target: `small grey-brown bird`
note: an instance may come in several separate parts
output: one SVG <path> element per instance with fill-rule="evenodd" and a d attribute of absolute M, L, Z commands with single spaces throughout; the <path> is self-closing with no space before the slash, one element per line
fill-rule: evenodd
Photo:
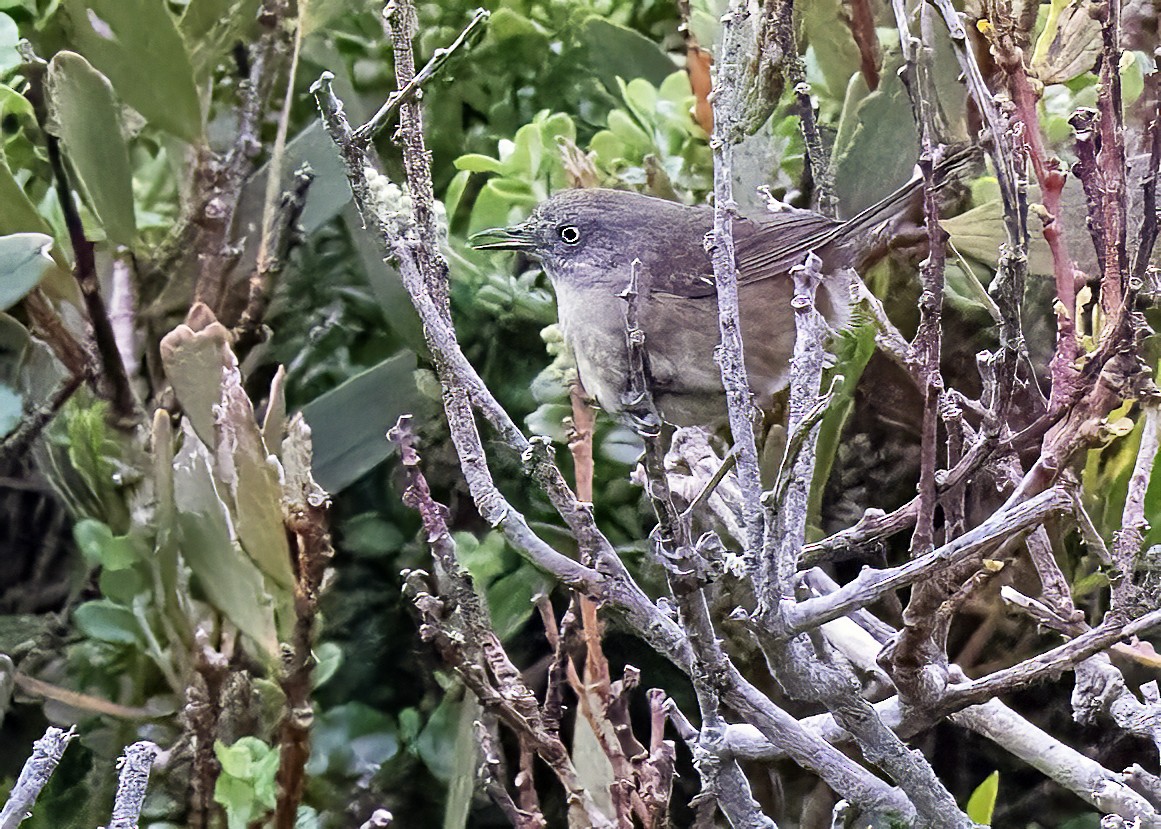
<path fill-rule="evenodd" d="M 574 353 L 581 382 L 604 410 L 621 417 L 634 415 L 629 387 L 629 358 L 626 340 L 626 301 L 619 296 L 629 287 L 633 260 L 638 260 L 638 314 L 648 360 L 650 389 L 661 419 L 678 426 L 722 423 L 726 409 L 720 370 L 713 356 L 720 339 L 714 272 L 704 241 L 714 222 L 709 206 L 689 206 L 632 192 L 603 189 L 582 189 L 559 192 L 537 206 L 525 223 L 476 233 L 471 240 L 477 249 L 523 251 L 540 260 L 554 287 L 563 337 Z M 841 327 L 849 317 L 851 269 L 860 270 L 874 250 L 884 248 L 884 231 L 914 204 L 923 183 L 918 178 L 845 222 L 809 211 L 789 208 L 733 221 L 742 332 L 748 377 L 756 406 L 769 410 L 772 396 L 786 386 L 795 336 L 790 271 L 813 252 L 821 258 L 824 276 L 815 303 L 833 327 Z M 941 175 L 964 162 L 958 154 L 940 166 Z"/>

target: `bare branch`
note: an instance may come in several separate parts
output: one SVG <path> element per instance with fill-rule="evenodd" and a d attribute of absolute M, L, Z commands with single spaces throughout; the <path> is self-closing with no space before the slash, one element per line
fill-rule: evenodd
<path fill-rule="evenodd" d="M 143 741 L 128 746 L 119 762 L 120 770 L 111 821 L 107 829 L 137 829 L 146 793 L 151 768 L 159 752 L 158 748 L 153 742 Z"/>
<path fill-rule="evenodd" d="M 719 359 L 728 408 L 731 433 L 737 449 L 737 472 L 742 490 L 742 512 L 746 533 L 745 543 L 747 554 L 752 557 L 762 547 L 763 521 L 760 501 L 761 487 L 750 390 L 744 358 L 738 298 L 733 229 L 736 206 L 733 196 L 733 147 L 742 138 L 740 127 L 741 96 L 738 87 L 747 58 L 746 22 L 750 14 L 746 0 L 732 0 L 722 22 L 720 54 L 716 61 L 715 87 L 712 96 L 714 131 L 710 142 L 714 157 L 714 219 L 711 252 L 719 313 L 720 346 Z"/>
<path fill-rule="evenodd" d="M 56 727 L 49 727 L 42 738 L 34 742 L 33 753 L 25 763 L 0 814 L 0 829 L 14 829 L 30 815 L 30 811 L 41 791 L 50 779 L 68 744 L 76 735 L 75 729 L 64 730 Z"/>

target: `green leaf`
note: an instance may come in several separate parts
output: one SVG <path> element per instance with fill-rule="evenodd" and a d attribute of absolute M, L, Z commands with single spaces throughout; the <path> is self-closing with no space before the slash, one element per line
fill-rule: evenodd
<path fill-rule="evenodd" d="M 462 702 L 456 729 L 453 760 L 450 779 L 447 785 L 447 798 L 444 814 L 443 829 L 464 829 L 467 825 L 474 793 L 480 746 L 475 725 L 481 714 L 479 704 L 473 695 L 467 694 Z"/>
<path fill-rule="evenodd" d="M 414 747 L 423 761 L 434 777 L 445 783 L 450 782 L 456 766 L 455 747 L 462 706 L 471 704 L 465 699 L 468 695 L 458 695 L 450 692 L 445 694 L 436 709 L 432 712 L 414 742 Z"/>
<path fill-rule="evenodd" d="M 301 28 L 301 36 L 304 37 L 321 29 L 336 17 L 349 9 L 352 5 L 351 0 L 299 0 L 299 24 Z"/>
<path fill-rule="evenodd" d="M 395 724 L 389 716 L 362 703 L 351 702 L 328 709 L 317 718 L 312 735 L 312 753 L 307 770 L 310 775 L 335 774 L 356 777 L 374 771 L 396 755 L 399 745 Z"/>
<path fill-rule="evenodd" d="M 49 114 L 48 131 L 60 137 L 67 156 L 78 176 L 87 200 L 100 219 L 109 241 L 130 247 L 136 240 L 136 226 L 129 155 L 120 124 L 119 109 L 110 81 L 80 55 L 65 51 L 57 54 L 48 65 L 47 90 Z"/>
<path fill-rule="evenodd" d="M 5 84 L 0 84 L 0 112 L 4 115 L 14 115 L 25 118 L 34 118 L 35 114 L 31 103 L 25 96 Z"/>
<path fill-rule="evenodd" d="M 349 204 L 342 212 L 342 217 L 375 298 L 391 331 L 398 336 L 404 345 L 419 354 L 427 354 L 422 325 L 396 268 L 383 257 L 377 240 L 363 228 L 362 221 L 353 204 Z"/>
<path fill-rule="evenodd" d="M 849 25 L 835 25 L 847 15 L 842 0 L 813 0 L 801 6 L 801 19 L 803 31 L 810 46 L 811 55 L 822 74 L 831 99 L 838 100 L 844 93 L 853 74 L 859 70 L 860 54 Z"/>
<path fill-rule="evenodd" d="M 308 191 L 300 222 L 306 232 L 311 233 L 334 218 L 351 200 L 351 194 L 344 167 L 333 142 L 322 127 L 321 122 L 316 119 L 287 143 L 282 166 L 285 183 L 289 183 L 294 172 L 307 165 L 315 175 Z M 258 226 L 261 220 L 269 167 L 267 162 L 246 181 L 239 204 L 238 213 L 240 222 Z"/>
<path fill-rule="evenodd" d="M 52 244 L 51 237 L 38 233 L 16 233 L 0 238 L 0 311 L 6 311 L 22 299 L 38 285 L 53 261 L 47 254 Z"/>
<path fill-rule="evenodd" d="M 190 0 L 179 23 L 179 30 L 189 50 L 191 65 L 199 78 L 205 77 L 228 52 L 234 43 L 243 38 L 247 29 L 252 26 L 256 18 L 260 0 Z"/>
<path fill-rule="evenodd" d="M 6 384 L 0 383 L 0 439 L 16 429 L 23 417 L 23 399 L 21 395 Z"/>
<path fill-rule="evenodd" d="M 73 612 L 73 620 L 79 630 L 88 637 L 103 642 L 140 647 L 144 645 L 139 626 L 131 610 L 103 599 L 82 604 Z"/>
<path fill-rule="evenodd" d="M 844 215 L 850 216 L 878 201 L 910 178 L 918 152 L 916 132 L 908 98 L 901 82 L 895 73 L 885 71 L 879 89 L 869 93 L 862 75 L 856 75 L 851 79 L 843 109 L 832 157 L 832 167 L 835 173 L 836 191 Z M 865 170 L 876 170 L 875 176 L 865 176 Z"/>
<path fill-rule="evenodd" d="M 388 457 L 394 451 L 384 436 L 401 414 L 410 413 L 422 416 L 431 411 L 432 402 L 418 392 L 414 377 L 417 362 L 414 352 L 403 352 L 350 379 L 335 389 L 317 398 L 303 408 L 303 415 L 311 427 L 314 450 L 313 475 L 329 493 L 339 492 Z"/>
<path fill-rule="evenodd" d="M 1047 85 L 1064 83 L 1092 69 L 1101 50 L 1101 25 L 1090 13 L 1091 3 L 1086 0 L 1052 0 L 1044 27 L 1036 43 L 1031 62 L 1037 78 Z"/>
<path fill-rule="evenodd" d="M 94 519 L 83 519 L 74 526 L 73 533 L 76 542 L 90 566 L 99 566 L 113 571 L 126 569 L 142 559 L 142 553 L 129 536 L 115 536 L 107 525 Z"/>
<path fill-rule="evenodd" d="M 551 589 L 551 582 L 545 575 L 529 564 L 523 563 L 520 567 L 512 573 L 497 580 L 489 586 L 486 592 L 488 605 L 496 633 L 502 640 L 506 640 L 520 631 L 535 610 L 533 602 L 534 597 Z"/>
<path fill-rule="evenodd" d="M 257 644 L 263 657 L 268 660 L 277 660 L 278 644 L 273 601 L 261 573 L 248 556 L 242 555 L 232 531 L 228 508 L 216 489 L 206 449 L 184 421 L 184 442 L 174 461 L 174 494 L 182 554 L 202 591 L 212 605 Z"/>
<path fill-rule="evenodd" d="M 472 172 L 505 173 L 509 166 L 504 162 L 482 154 L 470 153 L 461 156 L 454 160 L 454 164 L 457 170 Z"/>
<path fill-rule="evenodd" d="M 312 674 L 312 687 L 316 689 L 325 684 L 337 671 L 343 660 L 341 647 L 333 642 L 323 642 L 314 651 L 314 657 L 317 663 Z"/>
<path fill-rule="evenodd" d="M 994 771 L 975 789 L 969 798 L 966 810 L 967 814 L 975 823 L 987 826 L 991 825 L 995 805 L 997 800 L 999 783 L 999 771 Z"/>
<path fill-rule="evenodd" d="M 581 24 L 579 39 L 583 47 L 588 50 L 590 56 L 587 62 L 609 92 L 617 91 L 617 78 L 627 79 L 643 78 L 656 87 L 676 69 L 675 63 L 655 42 L 636 31 L 619 25 L 595 14 Z"/>
<path fill-rule="evenodd" d="M 0 233 L 38 233 L 51 236 L 52 226 L 39 212 L 34 204 L 14 177 L 5 158 L 0 153 Z"/>
<path fill-rule="evenodd" d="M 820 426 L 817 440 L 815 477 L 811 484 L 809 499 L 809 526 L 816 526 L 821 509 L 824 491 L 837 456 L 844 428 L 855 408 L 855 393 L 861 376 L 875 351 L 875 325 L 869 324 L 843 334 L 838 342 L 837 352 L 838 362 L 830 376 L 842 375 L 843 381 L 836 389 Z"/>
<path fill-rule="evenodd" d="M 0 75 L 6 74 L 21 66 L 22 60 L 16 49 L 20 36 L 16 22 L 8 14 L 0 13 Z"/>
<path fill-rule="evenodd" d="M 203 134 L 202 112 L 192 66 L 184 43 L 166 4 L 157 0 L 63 0 L 73 40 L 91 63 L 111 80 L 120 98 L 143 115 L 149 123 L 191 143 L 199 142 Z"/>
<path fill-rule="evenodd" d="M 27 328 L 14 317 L 0 311 L 0 380 L 15 381 L 16 372 L 22 365 L 26 357 L 31 340 L 31 335 Z"/>

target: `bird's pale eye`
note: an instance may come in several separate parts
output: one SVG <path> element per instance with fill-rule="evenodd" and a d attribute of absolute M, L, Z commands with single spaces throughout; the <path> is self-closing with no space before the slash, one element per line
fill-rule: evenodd
<path fill-rule="evenodd" d="M 561 240 L 569 245 L 575 245 L 579 243 L 580 239 L 580 232 L 577 227 L 570 225 L 564 225 L 559 228 L 558 232 Z"/>

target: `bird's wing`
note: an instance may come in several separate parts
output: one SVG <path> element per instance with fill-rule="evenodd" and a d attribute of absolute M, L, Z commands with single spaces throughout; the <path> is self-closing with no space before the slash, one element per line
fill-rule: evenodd
<path fill-rule="evenodd" d="M 738 219 L 734 225 L 736 267 L 739 273 L 739 282 L 743 284 L 786 274 L 791 268 L 802 264 L 808 252 L 818 249 L 833 241 L 841 234 L 844 224 L 809 211 L 790 210 L 756 219 Z"/>
<path fill-rule="evenodd" d="M 790 210 L 756 219 L 740 218 L 734 221 L 735 259 L 741 285 L 785 274 L 793 267 L 802 263 L 807 252 L 834 240 L 840 234 L 843 224 L 808 211 Z M 664 266 L 647 275 L 648 294 L 693 299 L 712 296 L 716 293 L 711 256 L 700 248 L 677 244 L 666 254 Z"/>

